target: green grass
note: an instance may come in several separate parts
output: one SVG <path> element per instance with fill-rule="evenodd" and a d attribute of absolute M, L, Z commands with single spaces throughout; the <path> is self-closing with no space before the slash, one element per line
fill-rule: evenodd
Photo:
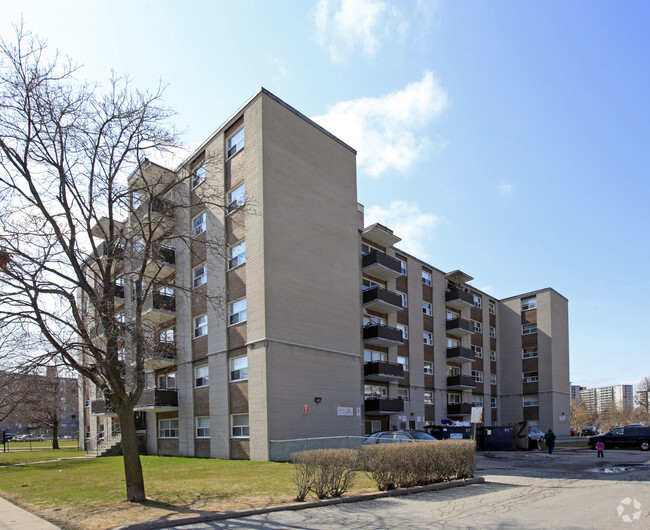
<path fill-rule="evenodd" d="M 588 447 L 586 438 L 581 438 L 583 439 L 579 439 L 561 442 L 557 442 L 555 446 L 562 447 L 579 447 L 586 448 Z"/>
<path fill-rule="evenodd" d="M 0 466 L 12 464 L 35 462 L 65 458 L 85 456 L 85 451 L 78 450 L 76 445 L 72 447 L 69 446 L 56 450 L 51 449 L 51 444 L 47 447 L 28 450 L 16 450 L 12 443 L 9 452 L 0 452 Z"/>

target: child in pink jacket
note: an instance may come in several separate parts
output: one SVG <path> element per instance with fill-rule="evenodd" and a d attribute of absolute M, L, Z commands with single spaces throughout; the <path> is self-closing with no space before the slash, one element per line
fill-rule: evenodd
<path fill-rule="evenodd" d="M 597 454 L 597 458 L 603 457 L 604 459 L 604 452 L 605 446 L 604 441 L 600 440 L 596 442 L 595 446 L 598 452 Z"/>

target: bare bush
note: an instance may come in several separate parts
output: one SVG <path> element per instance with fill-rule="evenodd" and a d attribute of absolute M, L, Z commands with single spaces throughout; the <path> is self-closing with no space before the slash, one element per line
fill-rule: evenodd
<path fill-rule="evenodd" d="M 319 499 L 330 497 L 340 497 L 353 486 L 356 471 L 358 456 L 358 452 L 350 449 L 319 449 L 321 450 L 304 451 L 292 454 L 292 459 L 295 465 L 296 472 L 294 480 L 298 488 L 298 494 L 295 500 L 303 502 L 310 491 Z"/>

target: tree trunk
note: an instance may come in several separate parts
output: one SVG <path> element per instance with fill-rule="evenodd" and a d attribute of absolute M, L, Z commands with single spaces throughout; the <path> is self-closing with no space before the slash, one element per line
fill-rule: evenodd
<path fill-rule="evenodd" d="M 127 502 L 142 502 L 146 501 L 144 482 L 142 469 L 138 447 L 133 408 L 122 404 L 118 409 L 118 417 L 121 431 L 123 458 L 125 474 Z"/>
<path fill-rule="evenodd" d="M 53 422 L 52 431 L 52 448 L 55 449 L 59 449 L 58 436 L 58 421 L 54 421 L 56 422 Z"/>

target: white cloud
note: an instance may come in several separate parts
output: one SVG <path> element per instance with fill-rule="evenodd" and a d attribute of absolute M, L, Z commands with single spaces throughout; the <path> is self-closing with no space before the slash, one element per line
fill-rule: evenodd
<path fill-rule="evenodd" d="M 365 55 L 370 56 L 375 55 L 381 46 L 381 40 L 388 38 L 404 41 L 408 32 L 408 24 L 397 8 L 382 0 L 319 0 L 315 14 L 315 19 L 317 30 L 317 38 L 320 45 L 327 49 L 333 61 L 341 61 L 355 48 L 360 47 Z"/>
<path fill-rule="evenodd" d="M 408 85 L 401 90 L 375 98 L 370 97 L 336 103 L 328 109 L 327 113 L 312 119 L 357 150 L 357 160 L 359 167 L 371 176 L 378 176 L 391 168 L 405 173 L 412 164 L 434 147 L 439 147 L 441 142 L 434 143 L 421 132 L 430 122 L 446 108 L 448 100 L 447 94 L 439 85 L 431 72 L 427 71 L 421 80 Z"/>
<path fill-rule="evenodd" d="M 514 190 L 514 185 L 513 185 L 502 180 L 499 185 L 499 190 L 501 194 L 501 195 L 506 196 L 512 194 Z"/>
<path fill-rule="evenodd" d="M 427 249 L 430 245 L 433 233 L 440 221 L 438 217 L 430 213 L 422 212 L 417 205 L 401 200 L 396 200 L 391 202 L 387 209 L 380 206 L 370 206 L 365 209 L 364 224 L 368 226 L 377 222 L 389 228 L 403 240 L 396 245 L 401 249 L 421 259 L 428 259 Z"/>
<path fill-rule="evenodd" d="M 283 62 L 277 57 L 269 55 L 269 61 L 273 67 L 275 72 L 274 77 L 277 81 L 284 81 L 287 79 L 288 75 L 286 68 Z"/>

